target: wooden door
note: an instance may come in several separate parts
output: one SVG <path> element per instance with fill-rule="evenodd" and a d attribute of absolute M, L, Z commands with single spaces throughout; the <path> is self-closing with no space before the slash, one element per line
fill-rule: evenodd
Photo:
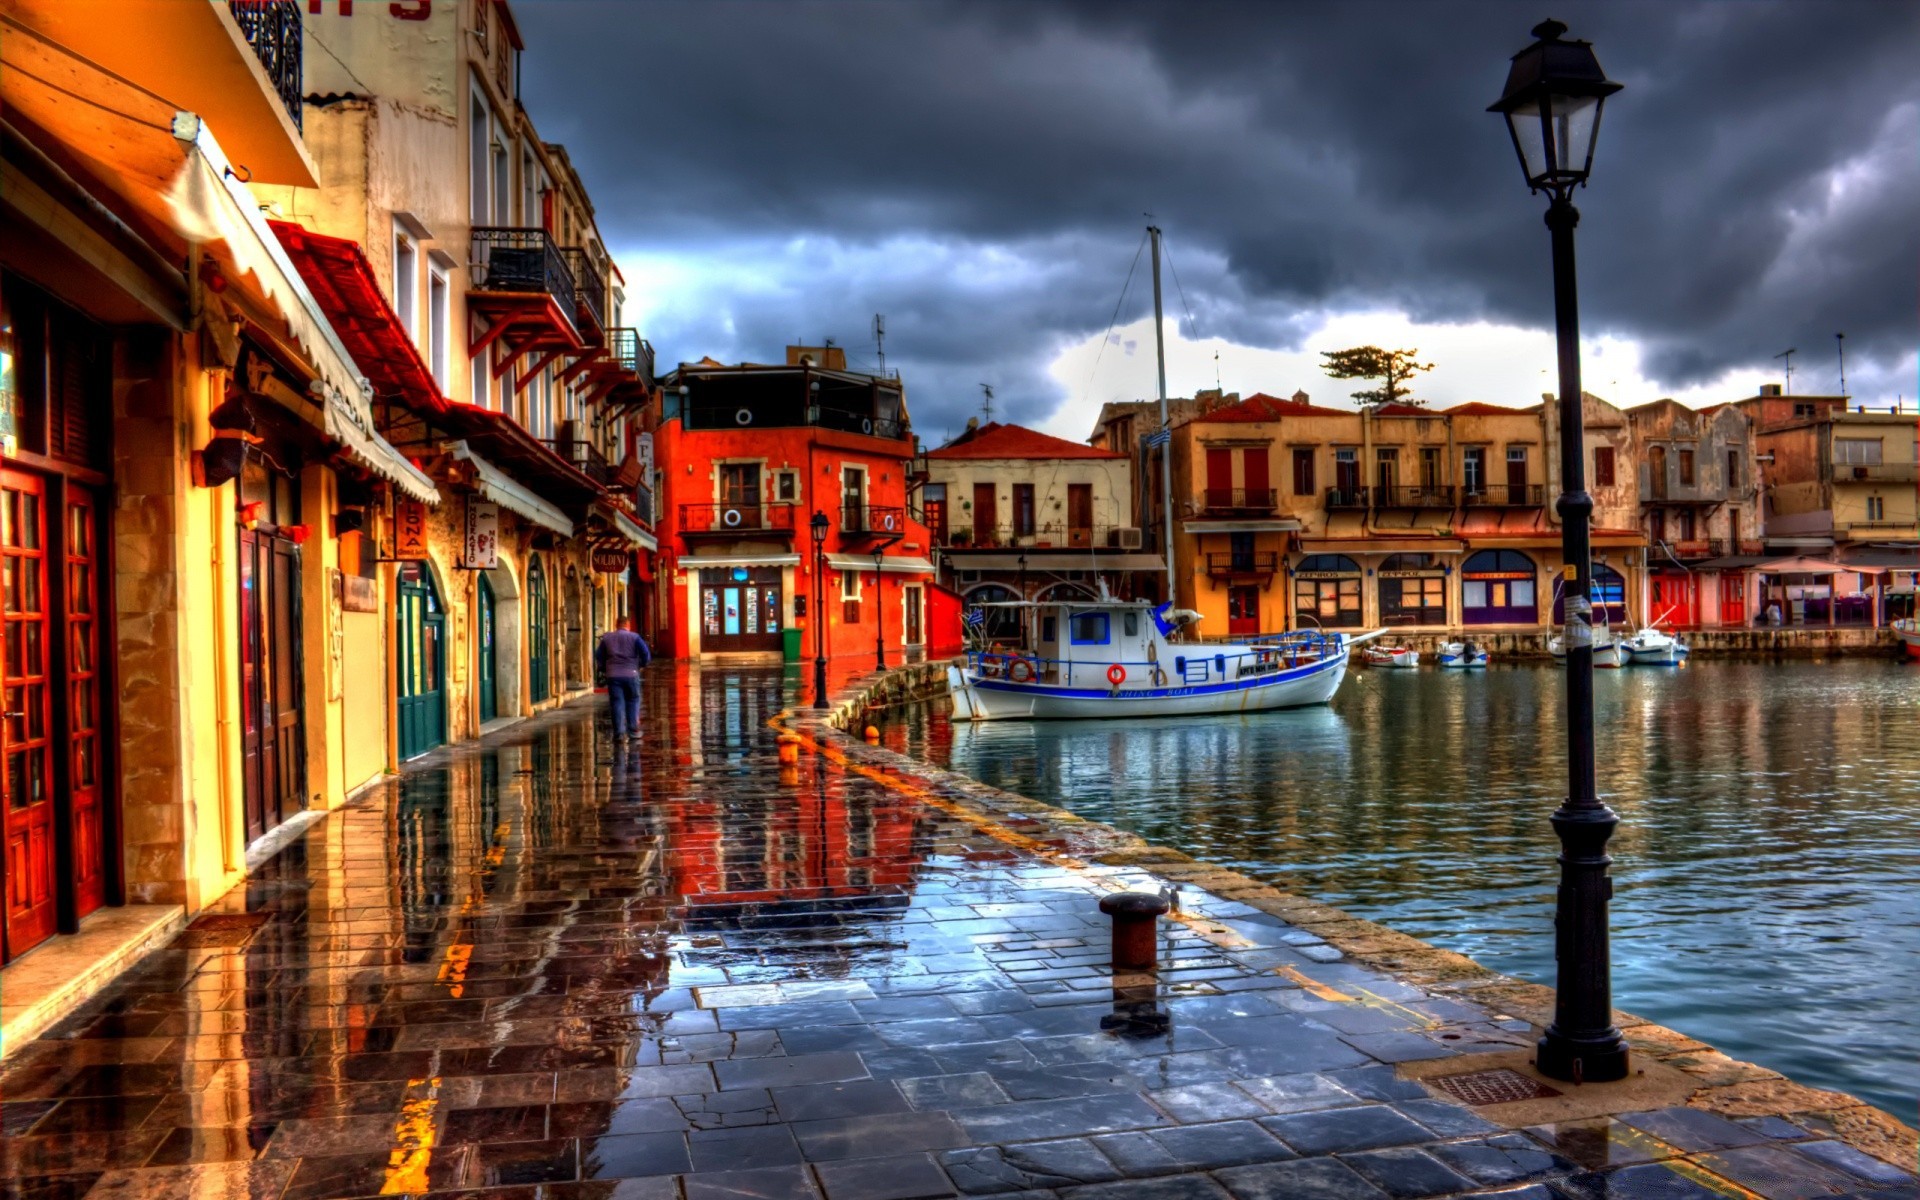
<path fill-rule="evenodd" d="M 5 759 L 0 786 L 0 836 L 4 836 L 4 958 L 12 959 L 51 936 L 55 929 L 54 813 L 53 710 L 48 659 L 52 643 L 48 602 L 44 480 L 36 476 L 0 470 L 0 570 L 3 574 L 4 671 L 0 678 L 4 694 L 4 720 L 0 722 L 0 759 Z"/>
<path fill-rule="evenodd" d="M 1255 586 L 1236 585 L 1229 588 L 1228 601 L 1229 614 L 1228 633 L 1235 636 L 1259 634 L 1259 588 Z"/>
<path fill-rule="evenodd" d="M 304 742 L 301 695 L 302 662 L 300 628 L 299 547 L 286 538 L 273 537 L 267 547 L 270 586 L 265 624 L 270 658 L 269 720 L 272 726 L 273 772 L 274 790 L 271 797 L 276 824 L 304 808 Z"/>
<path fill-rule="evenodd" d="M 274 802 L 280 791 L 273 772 L 278 759 L 274 742 L 276 723 L 269 718 L 271 687 L 269 642 L 262 615 L 266 608 L 265 594 L 269 586 L 264 560 L 266 539 L 255 530 L 241 529 L 239 536 L 239 584 L 238 611 L 240 644 L 241 728 L 243 747 L 243 789 L 245 837 L 249 843 L 280 822 Z"/>
<path fill-rule="evenodd" d="M 1267 446 L 1243 449 L 1242 454 L 1242 485 L 1245 491 L 1244 505 L 1261 509 L 1270 506 L 1269 492 L 1271 487 Z"/>
<path fill-rule="evenodd" d="M 444 640 L 445 620 L 426 563 L 414 562 L 401 565 L 397 580 L 396 611 L 398 756 L 404 760 L 424 753 L 445 741 L 444 676 Z"/>
<path fill-rule="evenodd" d="M 922 623 L 922 589 L 917 586 L 910 586 L 903 589 L 903 617 L 904 645 L 915 646 L 923 644 Z"/>
<path fill-rule="evenodd" d="M 973 484 L 973 532 L 972 541 L 974 545 L 994 545 L 998 543 L 997 496 L 995 483 L 978 483 Z"/>
<path fill-rule="evenodd" d="M 540 702 L 549 698 L 550 692 L 548 593 L 540 560 L 535 558 L 530 561 L 528 573 L 527 636 L 529 648 L 529 695 L 532 702 Z"/>
<path fill-rule="evenodd" d="M 479 717 L 483 723 L 497 718 L 496 676 L 497 670 L 494 593 L 487 576 L 481 572 L 477 582 L 476 630 L 478 645 L 478 659 L 477 680 Z"/>
<path fill-rule="evenodd" d="M 67 712 L 64 736 L 68 756 L 66 781 L 69 873 L 73 881 L 74 918 L 83 917 L 103 906 L 106 898 L 106 819 L 102 777 L 105 771 L 99 655 L 100 567 L 95 499 L 91 492 L 70 483 L 67 487 L 64 556 L 66 564 L 65 627 Z"/>
<path fill-rule="evenodd" d="M 1091 546 L 1093 519 L 1092 484 L 1068 484 L 1068 520 L 1070 535 L 1070 545 L 1077 547 Z"/>
<path fill-rule="evenodd" d="M 781 629 L 782 592 L 779 569 L 707 568 L 701 571 L 702 652 L 715 653 L 782 650 L 784 644 Z"/>
<path fill-rule="evenodd" d="M 1517 448 L 1508 450 L 1507 470 L 1508 501 L 1513 504 L 1525 504 L 1528 484 L 1528 462 L 1525 448 Z"/>
<path fill-rule="evenodd" d="M 738 528 L 758 529 L 763 527 L 761 507 L 762 503 L 761 470 L 758 463 L 743 464 L 723 464 L 721 480 L 723 515 L 727 512 L 739 512 Z"/>
<path fill-rule="evenodd" d="M 1648 467 L 1651 498 L 1662 501 L 1667 495 L 1667 471 L 1666 446 L 1656 445 L 1649 448 Z"/>

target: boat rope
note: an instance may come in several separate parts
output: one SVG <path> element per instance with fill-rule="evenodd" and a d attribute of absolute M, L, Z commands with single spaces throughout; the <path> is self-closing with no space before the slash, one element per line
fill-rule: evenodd
<path fill-rule="evenodd" d="M 1162 253 L 1166 258 L 1170 272 L 1176 285 L 1176 291 L 1181 300 L 1182 306 L 1186 314 L 1189 334 L 1194 340 L 1199 340 L 1197 322 L 1185 295 L 1178 272 L 1163 233 L 1162 238 Z M 1218 388 L 1218 377 L 1215 384 Z M 1216 360 L 1216 375 L 1218 369 Z"/>
<path fill-rule="evenodd" d="M 1112 332 L 1128 294 L 1142 254 L 1148 241 L 1148 234 L 1143 232 L 1142 236 L 1111 318 L 1080 396 L 1082 402 L 1086 401 L 1106 346 L 1110 343 Z"/>

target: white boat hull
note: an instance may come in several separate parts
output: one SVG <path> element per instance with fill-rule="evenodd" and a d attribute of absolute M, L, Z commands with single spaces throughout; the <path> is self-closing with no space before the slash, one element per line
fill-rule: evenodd
<path fill-rule="evenodd" d="M 1624 641 L 1615 638 L 1605 631 L 1597 631 L 1594 636 L 1593 665 L 1595 669 L 1616 669 L 1624 667 L 1630 659 L 1629 652 Z M 1563 637 L 1557 635 L 1549 640 L 1549 651 L 1558 665 L 1565 665 L 1567 654 Z"/>
<path fill-rule="evenodd" d="M 1187 715 L 1216 715 L 1318 705 L 1331 701 L 1349 665 L 1345 648 L 1329 658 L 1268 674 L 1216 684 L 1178 687 L 1071 688 L 978 675 L 961 667 L 949 667 L 948 676 L 956 720 L 1109 719 Z"/>
<path fill-rule="evenodd" d="M 1688 656 L 1687 648 L 1677 643 L 1671 643 L 1651 648 L 1630 647 L 1628 651 L 1632 663 L 1636 665 L 1657 665 L 1672 666 L 1685 661 Z"/>
<path fill-rule="evenodd" d="M 1439 648 L 1439 662 L 1442 667 L 1448 669 L 1484 669 L 1490 664 L 1490 653 L 1476 646 L 1469 647 L 1460 643 L 1444 643 Z"/>

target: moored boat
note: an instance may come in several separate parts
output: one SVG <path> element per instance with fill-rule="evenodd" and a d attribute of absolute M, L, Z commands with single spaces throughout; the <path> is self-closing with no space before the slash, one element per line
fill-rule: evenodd
<path fill-rule="evenodd" d="M 1367 648 L 1364 652 L 1364 660 L 1371 666 L 1400 669 L 1408 669 L 1417 668 L 1419 661 L 1419 652 L 1415 649 L 1403 646 L 1379 646 Z"/>
<path fill-rule="evenodd" d="M 1920 623 L 1912 618 L 1903 618 L 1892 621 L 1892 628 L 1903 646 L 1906 654 L 1911 659 L 1920 660 Z"/>
<path fill-rule="evenodd" d="M 1446 642 L 1439 645 L 1438 652 L 1440 664 L 1443 668 L 1456 669 L 1478 669 L 1488 667 L 1491 656 L 1486 649 L 1471 641 L 1461 642 Z"/>
<path fill-rule="evenodd" d="M 1678 665 L 1685 662 L 1691 650 L 1684 639 L 1649 625 L 1626 639 L 1624 644 L 1632 663 L 1639 665 Z"/>
<path fill-rule="evenodd" d="M 1597 669 L 1615 669 L 1624 667 L 1629 660 L 1629 652 L 1624 639 L 1617 636 L 1607 626 L 1596 626 L 1593 630 L 1593 666 Z M 1563 635 L 1555 635 L 1549 640 L 1548 647 L 1557 664 L 1565 666 L 1566 652 Z"/>

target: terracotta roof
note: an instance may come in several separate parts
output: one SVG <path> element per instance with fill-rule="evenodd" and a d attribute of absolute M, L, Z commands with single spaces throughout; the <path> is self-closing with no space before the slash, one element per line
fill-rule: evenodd
<path fill-rule="evenodd" d="M 1375 416 L 1410 416 L 1429 417 L 1437 415 L 1436 411 L 1423 405 L 1400 403 L 1392 403 L 1378 406 L 1372 411 Z"/>
<path fill-rule="evenodd" d="M 1239 403 L 1213 411 L 1197 418 L 1195 423 L 1244 423 L 1267 422 L 1291 416 L 1356 416 L 1356 411 L 1325 408 L 1306 403 L 1280 399 L 1263 393 L 1256 393 Z"/>
<path fill-rule="evenodd" d="M 1522 408 L 1479 402 L 1466 402 L 1441 411 L 1447 415 L 1520 415 L 1537 411 L 1540 406 L 1532 405 Z"/>
<path fill-rule="evenodd" d="M 927 453 L 928 459 L 1126 459 L 1127 455 L 1066 440 L 1017 425 L 990 422 L 966 432 L 947 445 Z"/>

